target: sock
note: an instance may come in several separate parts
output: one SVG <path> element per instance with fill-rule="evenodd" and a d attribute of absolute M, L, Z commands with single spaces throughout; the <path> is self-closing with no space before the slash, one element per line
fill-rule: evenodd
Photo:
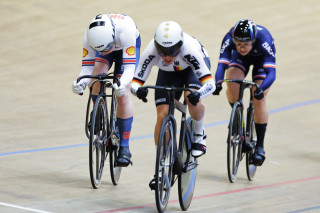
<path fill-rule="evenodd" d="M 263 124 L 257 124 L 256 122 L 255 126 L 257 135 L 257 143 L 256 147 L 259 147 L 264 148 L 264 139 L 267 126 L 267 123 Z"/>
<path fill-rule="evenodd" d="M 202 119 L 198 121 L 194 120 L 193 119 L 194 123 L 194 134 L 200 134 L 200 135 L 204 134 L 204 120 L 202 117 Z"/>
<path fill-rule="evenodd" d="M 123 119 L 117 118 L 117 124 L 119 128 L 120 138 L 120 146 L 129 146 L 129 141 L 131 130 L 132 125 L 133 117 L 127 119 Z"/>

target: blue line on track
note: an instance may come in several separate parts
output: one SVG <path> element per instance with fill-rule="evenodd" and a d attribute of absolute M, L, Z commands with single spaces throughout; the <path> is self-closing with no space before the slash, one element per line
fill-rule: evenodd
<path fill-rule="evenodd" d="M 30 153 L 35 152 L 48 151 L 64 149 L 73 148 L 77 147 L 88 146 L 88 143 L 82 143 L 84 144 L 79 144 L 63 146 L 58 147 L 46 148 L 29 150 L 25 150 L 13 152 L 4 153 L 0 153 L 0 156 L 5 156 L 19 154 Z M 315 99 L 317 100 L 314 100 L 298 103 L 272 110 L 269 111 L 269 114 L 279 113 L 280 112 L 289 110 L 301 107 L 320 103 L 320 99 Z M 226 124 L 230 121 L 228 120 L 223 120 L 225 121 L 221 121 L 210 123 L 205 125 L 206 128 Z M 135 137 L 133 137 L 129 140 L 139 140 L 143 139 L 152 138 L 153 136 L 153 134 L 149 135 Z"/>

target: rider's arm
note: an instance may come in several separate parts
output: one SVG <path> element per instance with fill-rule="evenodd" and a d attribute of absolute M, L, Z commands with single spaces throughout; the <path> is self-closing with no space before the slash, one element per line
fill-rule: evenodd
<path fill-rule="evenodd" d="M 266 76 L 263 82 L 260 86 L 260 88 L 264 91 L 270 87 L 275 80 L 276 78 L 276 51 L 273 39 L 270 33 L 265 29 L 266 32 L 264 33 L 260 48 L 262 49 L 263 53 L 263 57 L 264 64 L 263 62 L 263 67 L 266 73 Z"/>
<path fill-rule="evenodd" d="M 132 81 L 132 84 L 139 84 L 135 86 L 143 86 L 143 85 L 147 79 L 151 71 L 151 69 L 156 63 L 159 57 L 157 53 L 156 55 L 156 50 L 154 44 L 154 40 L 152 39 L 147 46 L 141 55 L 135 74 Z"/>
<path fill-rule="evenodd" d="M 231 55 L 233 44 L 231 30 L 225 35 L 225 36 L 222 42 L 220 50 L 220 54 L 217 69 L 215 75 L 216 83 L 224 79 L 225 71 L 228 67 L 230 63 Z"/>
<path fill-rule="evenodd" d="M 96 51 L 91 48 L 87 41 L 87 36 L 85 32 L 83 39 L 83 50 L 82 65 L 79 77 L 85 75 L 91 75 L 93 71 L 95 63 L 95 57 Z M 91 79 L 90 78 L 86 78 L 79 81 L 85 83 L 86 87 L 89 84 Z"/>
<path fill-rule="evenodd" d="M 134 75 L 136 64 L 137 63 L 136 56 L 136 34 L 135 29 L 134 27 L 131 31 L 130 28 L 127 28 L 126 31 L 121 32 L 119 36 L 121 43 L 123 46 L 122 57 L 123 55 L 123 68 L 124 70 L 122 75 L 120 79 L 121 85 L 125 85 L 124 86 L 128 85 L 131 81 Z"/>

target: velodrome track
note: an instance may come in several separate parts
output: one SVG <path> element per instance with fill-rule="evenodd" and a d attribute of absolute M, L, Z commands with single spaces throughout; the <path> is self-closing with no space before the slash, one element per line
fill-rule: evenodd
<path fill-rule="evenodd" d="M 1 74 L 0 151 L 0 212 L 80 212 L 156 212 L 154 193 L 150 191 L 148 184 L 154 172 L 155 150 L 153 143 L 153 128 L 156 116 L 152 92 L 146 105 L 132 95 L 135 111 L 131 144 L 133 166 L 123 169 L 119 186 L 112 185 L 107 165 L 104 170 L 103 183 L 98 190 L 92 189 L 89 176 L 87 139 L 83 130 L 88 90 L 84 96 L 73 95 L 70 85 L 80 71 L 82 48 L 81 43 L 83 34 L 92 17 L 99 13 L 117 12 L 129 15 L 136 21 L 142 37 L 142 51 L 153 36 L 156 27 L 162 20 L 176 20 L 185 31 L 199 39 L 209 53 L 214 74 L 222 37 L 239 18 L 250 18 L 256 23 L 266 26 L 274 36 L 277 50 L 277 79 L 268 95 L 269 123 L 266 139 L 266 150 L 267 158 L 263 166 L 257 172 L 254 181 L 248 181 L 245 172 L 245 162 L 241 162 L 237 181 L 232 184 L 228 181 L 226 165 L 226 137 L 230 108 L 223 91 L 221 96 L 212 96 L 204 100 L 206 108 L 207 155 L 200 157 L 194 198 L 187 212 L 320 212 L 320 152 L 319 145 L 320 103 L 318 62 L 319 54 L 319 38 L 320 3 L 316 0 L 307 0 L 303 2 L 297 0 L 227 1 L 191 1 L 187 0 L 163 1 L 82 1 L 1 0 L 0 7 L 2 17 L 0 22 L 2 43 L 0 65 Z M 167 212 L 181 212 L 178 199 L 177 184 L 172 190 Z M 155 68 L 145 84 L 154 84 L 156 76 Z"/>

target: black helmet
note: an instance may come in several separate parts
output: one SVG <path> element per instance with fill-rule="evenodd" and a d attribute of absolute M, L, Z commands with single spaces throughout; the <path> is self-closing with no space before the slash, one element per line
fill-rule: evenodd
<path fill-rule="evenodd" d="M 244 42 L 251 41 L 255 41 L 257 29 L 256 26 L 251 20 L 247 19 L 243 19 L 239 21 L 238 21 L 234 27 L 233 32 L 233 40 L 236 41 Z"/>

